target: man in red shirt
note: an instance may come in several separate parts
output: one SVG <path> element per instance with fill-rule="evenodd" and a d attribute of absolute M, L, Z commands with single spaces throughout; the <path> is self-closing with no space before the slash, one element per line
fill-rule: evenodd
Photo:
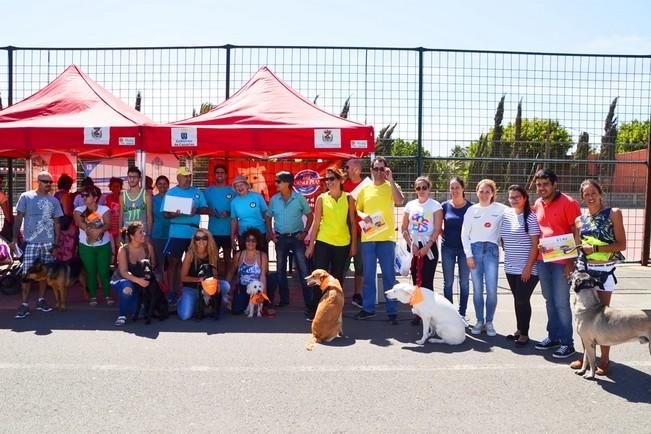
<path fill-rule="evenodd" d="M 568 278 L 574 267 L 574 261 L 569 259 L 550 262 L 543 262 L 539 255 L 538 269 L 542 293 L 545 299 L 548 318 L 547 327 L 548 336 L 542 341 L 535 345 L 535 349 L 542 350 L 557 349 L 551 356 L 561 359 L 572 356 L 575 352 L 573 341 L 572 316 L 569 298 L 570 288 Z M 533 205 L 541 231 L 541 239 L 566 234 L 572 234 L 576 218 L 581 214 L 578 202 L 569 196 L 560 192 L 557 187 L 557 175 L 550 168 L 537 171 L 534 180 L 539 197 Z"/>
<path fill-rule="evenodd" d="M 344 167 L 346 178 L 343 184 L 343 190 L 349 193 L 353 191 L 363 180 L 361 176 L 362 168 L 362 162 L 358 159 L 350 159 Z M 358 248 L 356 254 L 353 259 L 354 267 L 354 293 L 352 297 L 352 304 L 361 309 L 363 308 L 363 300 L 361 294 L 363 283 L 363 270 L 361 248 Z M 360 246 L 361 240 L 361 231 L 358 230 L 358 236 L 357 245 Z M 350 261 L 346 267 L 348 270 L 350 263 Z M 359 222 L 359 218 L 357 218 L 357 222 Z"/>

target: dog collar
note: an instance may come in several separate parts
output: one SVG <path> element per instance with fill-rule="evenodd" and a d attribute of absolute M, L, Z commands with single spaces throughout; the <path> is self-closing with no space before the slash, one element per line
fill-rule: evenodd
<path fill-rule="evenodd" d="M 413 306 L 422 302 L 424 299 L 420 286 L 416 286 L 410 298 L 408 303 Z"/>
<path fill-rule="evenodd" d="M 332 281 L 336 280 L 334 277 L 330 276 L 326 279 L 322 280 L 321 284 L 320 285 L 320 289 L 323 290 L 329 287 L 330 286 L 334 286 L 331 284 L 335 283 Z"/>

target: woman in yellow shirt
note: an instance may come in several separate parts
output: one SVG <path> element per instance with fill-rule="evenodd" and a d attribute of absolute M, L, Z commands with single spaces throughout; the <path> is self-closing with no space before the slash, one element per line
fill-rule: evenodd
<path fill-rule="evenodd" d="M 325 180 L 327 191 L 318 196 L 315 207 L 315 216 L 311 231 L 310 243 L 306 251 L 306 258 L 313 257 L 313 267 L 326 270 L 343 284 L 345 267 L 350 257 L 354 257 L 357 251 L 357 228 L 355 220 L 355 213 L 356 207 L 354 199 L 342 189 L 343 181 L 343 172 L 335 167 L 331 167 L 326 170 Z M 315 298 L 317 304 L 320 297 Z"/>

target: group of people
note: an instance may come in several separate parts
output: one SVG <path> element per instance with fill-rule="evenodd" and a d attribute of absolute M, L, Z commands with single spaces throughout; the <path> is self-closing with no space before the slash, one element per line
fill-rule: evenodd
<path fill-rule="evenodd" d="M 255 279 L 261 281 L 267 293 L 266 316 L 290 303 L 286 259 L 291 255 L 297 270 L 308 321 L 314 315 L 320 294 L 306 285 L 305 278 L 311 268 L 324 268 L 342 282 L 350 263 L 354 262 L 355 275 L 352 302 L 361 309 L 354 318 L 362 320 L 376 316 L 378 262 L 384 288 L 391 288 L 396 281 L 394 263 L 396 240 L 395 208 L 403 205 L 404 196 L 384 158 L 375 156 L 371 165 L 371 181 L 362 185 L 362 162 L 353 158 L 341 169 L 333 166 L 324 171 L 324 192 L 317 197 L 313 213 L 304 196 L 293 190 L 294 175 L 284 170 L 275 174 L 276 193 L 267 203 L 261 194 L 254 192 L 245 176 L 235 176 L 229 185 L 226 165 L 214 166 L 215 184 L 202 191 L 192 186 L 192 171 L 185 166 L 177 169 L 177 186 L 170 189 L 168 177 L 158 177 L 151 188 L 141 187 L 142 175 L 137 166 L 128 168 L 126 190 L 120 177 L 109 181 L 110 193 L 102 195 L 98 188 L 85 180 L 75 198 L 70 192 L 73 180 L 65 174 L 59 178 L 57 194 L 51 195 L 53 179 L 48 172 L 38 173 L 38 189 L 23 193 L 18 201 L 12 243 L 18 240 L 24 222 L 23 272 L 37 261 L 68 261 L 77 253 L 87 274 L 87 290 L 91 306 L 98 303 L 97 293 L 101 286 L 106 304 L 114 303 L 113 290 L 120 305 L 116 325 L 123 325 L 136 306 L 137 293 L 150 283 L 135 272 L 137 263 L 148 258 L 157 281 L 168 294 L 170 304 L 194 303 L 201 294 L 201 281 L 208 278 L 220 279 L 220 289 L 234 312 L 244 310 L 246 285 Z M 547 337 L 534 346 L 540 350 L 554 350 L 555 359 L 574 355 L 568 278 L 576 263 L 570 259 L 548 262 L 541 260 L 540 239 L 572 233 L 589 269 L 608 272 L 627 245 L 621 210 L 604 206 L 602 188 L 594 179 L 582 182 L 579 193 L 588 210 L 582 215 L 578 201 L 558 190 L 557 175 L 545 168 L 533 176 L 538 198 L 532 205 L 526 187 L 514 184 L 507 189 L 509 207 L 496 201 L 496 182 L 486 178 L 476 184 L 476 204 L 466 198 L 464 181 L 457 176 L 449 180 L 449 200 L 440 203 L 431 197 L 431 180 L 422 176 L 413 181 L 416 198 L 405 204 L 399 228 L 412 256 L 411 273 L 413 284 L 431 289 L 439 258 L 443 266 L 443 294 L 452 303 L 456 264 L 459 288 L 458 312 L 466 319 L 470 280 L 473 284 L 473 302 L 476 320 L 469 332 L 496 336 L 493 321 L 497 303 L 498 265 L 502 246 L 506 277 L 514 298 L 516 330 L 507 336 L 516 345 L 528 345 L 531 314 L 530 296 L 539 281 L 547 308 Z M 274 243 L 277 260 L 276 283 L 267 285 L 269 241 Z M 24 283 L 17 319 L 29 316 L 28 298 L 30 283 Z M 611 275 L 599 293 L 603 304 L 608 304 L 615 285 Z M 384 307 L 390 323 L 397 324 L 397 303 L 388 299 Z M 51 311 L 44 297 L 45 282 L 41 282 L 36 310 Z M 166 197 L 181 198 L 189 207 L 175 210 L 166 204 Z M 608 368 L 608 347 L 603 347 L 599 373 Z M 208 229 L 199 228 L 201 214 L 208 215 Z M 192 309 L 182 309 L 182 319 L 192 316 Z M 114 276 L 109 275 L 111 262 L 116 265 Z M 276 285 L 279 299 L 274 302 Z"/>

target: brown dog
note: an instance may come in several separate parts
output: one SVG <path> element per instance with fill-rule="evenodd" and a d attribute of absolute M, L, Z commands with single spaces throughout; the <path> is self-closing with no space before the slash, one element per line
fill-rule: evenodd
<path fill-rule="evenodd" d="M 45 280 L 48 286 L 52 287 L 55 297 L 56 303 L 55 308 L 63 312 L 66 308 L 67 295 L 69 287 L 76 282 L 80 282 L 86 293 L 86 276 L 81 263 L 73 261 L 67 262 L 60 262 L 44 263 L 37 259 L 30 268 L 24 278 L 26 280 L 31 280 L 39 282 Z"/>
<path fill-rule="evenodd" d="M 322 292 L 322 296 L 319 302 L 312 324 L 312 339 L 306 343 L 306 350 L 311 351 L 315 343 L 329 342 L 338 336 L 343 334 L 342 321 L 342 314 L 344 303 L 344 294 L 340 282 L 323 269 L 316 269 L 310 275 L 305 278 L 308 286 L 319 286 Z"/>

